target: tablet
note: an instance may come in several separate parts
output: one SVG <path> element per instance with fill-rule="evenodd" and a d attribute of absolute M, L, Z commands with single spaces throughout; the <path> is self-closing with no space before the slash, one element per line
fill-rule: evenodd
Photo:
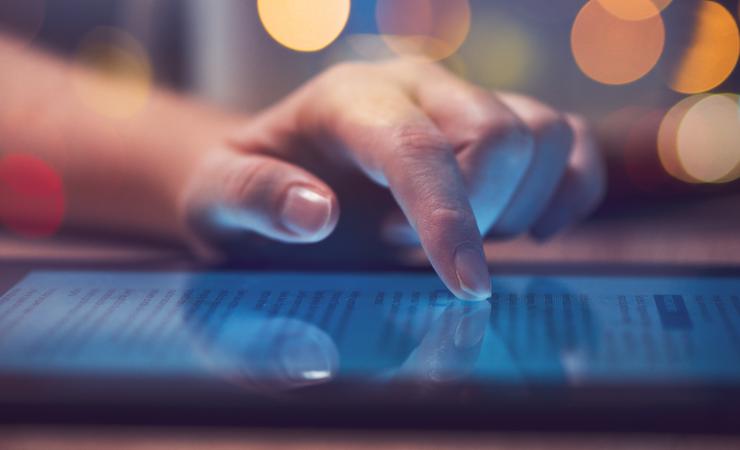
<path fill-rule="evenodd" d="M 530 269 L 494 270 L 492 298 L 482 303 L 456 300 L 432 272 L 357 273 L 276 272 L 231 270 L 53 267 L 37 264 L 31 267 L 3 266 L 0 282 L 0 423 L 97 423 L 265 426 L 455 427 L 497 429 L 608 429 L 739 432 L 740 428 L 740 274 L 731 269 L 719 271 L 679 270 L 565 270 L 558 266 Z"/>

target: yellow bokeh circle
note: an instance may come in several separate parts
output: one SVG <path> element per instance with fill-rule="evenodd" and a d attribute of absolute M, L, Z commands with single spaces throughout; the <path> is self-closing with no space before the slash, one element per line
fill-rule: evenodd
<path fill-rule="evenodd" d="M 466 40 L 471 27 L 471 8 L 468 0 L 376 0 L 376 17 L 378 29 L 386 43 L 395 53 L 424 60 L 442 60 L 454 54 Z"/>
<path fill-rule="evenodd" d="M 344 29 L 349 18 L 351 7 L 351 0 L 257 0 L 259 18 L 266 31 L 275 41 L 292 50 L 303 52 L 313 52 L 321 50 L 334 42 Z"/>
<path fill-rule="evenodd" d="M 738 95 L 712 95 L 701 99 L 689 108 L 681 122 L 676 139 L 677 144 L 678 158 L 685 172 L 693 178 L 701 182 L 710 183 L 717 183 L 731 181 L 738 177 L 738 167 L 740 163 L 740 115 Z"/>
<path fill-rule="evenodd" d="M 675 73 L 670 83 L 671 88 L 678 92 L 690 94 L 703 92 L 713 89 L 724 81 L 733 71 L 737 63 L 740 50 L 740 37 L 735 19 L 728 10 L 718 3 L 711 1 L 702 1 L 699 8 L 696 25 L 691 44 L 683 56 Z"/>
<path fill-rule="evenodd" d="M 75 59 L 83 69 L 75 72 L 73 78 L 74 87 L 80 99 L 91 109 L 102 116 L 117 119 L 129 118 L 141 112 L 147 104 L 151 95 L 153 82 L 153 71 L 146 52 L 140 44 L 130 35 L 118 29 L 106 27 L 99 27 L 90 32 L 82 41 Z"/>
<path fill-rule="evenodd" d="M 535 38 L 535 34 L 524 23 L 497 13 L 489 14 L 479 14 L 474 17 L 469 37 L 459 52 L 468 68 L 467 77 L 477 83 L 490 88 L 523 89 L 542 72 L 543 52 Z"/>
<path fill-rule="evenodd" d="M 622 19 L 605 9 L 598 0 L 590 0 L 579 12 L 572 27 L 571 38 L 571 47 L 576 63 L 585 75 L 598 82 L 610 85 L 619 85 L 633 82 L 643 77 L 655 67 L 663 51 L 665 43 L 665 27 L 660 14 L 641 20 L 628 20 Z"/>
<path fill-rule="evenodd" d="M 667 173 L 679 180 L 690 183 L 695 183 L 699 181 L 687 173 L 679 160 L 677 139 L 679 128 L 688 111 L 697 103 L 708 96 L 704 95 L 695 95 L 683 99 L 674 105 L 664 116 L 660 126 L 657 141 L 657 146 L 661 164 Z"/>

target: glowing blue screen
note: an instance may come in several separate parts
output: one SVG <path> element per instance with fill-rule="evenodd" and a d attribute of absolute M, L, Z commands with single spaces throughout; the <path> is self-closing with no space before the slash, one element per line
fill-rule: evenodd
<path fill-rule="evenodd" d="M 740 381 L 740 279 L 735 278 L 523 276 L 494 276 L 494 294 L 488 302 L 472 303 L 455 300 L 433 274 L 344 274 L 203 272 L 195 273 L 40 271 L 32 272 L 0 297 L 0 373 L 45 373 L 152 376 L 227 376 L 256 381 L 273 380 L 277 383 L 312 382 L 344 377 L 363 377 L 373 381 L 401 378 L 440 382 L 467 378 L 479 381 L 514 383 L 539 382 L 568 383 L 643 381 L 651 382 Z"/>

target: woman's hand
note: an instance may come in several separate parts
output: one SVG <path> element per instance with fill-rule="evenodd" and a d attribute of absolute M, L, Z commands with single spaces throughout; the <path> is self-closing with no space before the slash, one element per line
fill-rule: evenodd
<path fill-rule="evenodd" d="M 343 198 L 341 218 L 361 217 L 364 225 L 372 222 L 375 236 L 397 243 L 409 243 L 418 238 L 435 270 L 453 293 L 463 299 L 484 299 L 490 295 L 491 286 L 482 246 L 482 236 L 507 237 L 529 232 L 542 239 L 587 215 L 599 203 L 605 189 L 604 165 L 586 125 L 578 118 L 554 110 L 530 98 L 508 93 L 491 93 L 467 83 L 436 65 L 396 61 L 374 64 L 343 64 L 328 70 L 233 134 L 222 147 L 203 153 L 180 200 L 180 211 L 197 247 L 227 251 L 252 232 L 283 243 L 313 243 L 327 238 L 336 228 L 340 218 L 339 198 Z M 372 190 L 368 182 L 389 190 L 396 202 L 384 201 L 384 197 L 361 194 Z M 356 243 L 369 239 L 353 229 Z"/>

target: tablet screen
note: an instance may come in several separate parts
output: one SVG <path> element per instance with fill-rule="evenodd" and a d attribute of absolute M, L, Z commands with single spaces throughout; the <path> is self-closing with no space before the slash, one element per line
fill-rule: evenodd
<path fill-rule="evenodd" d="M 485 384 L 552 383 L 731 383 L 740 377 L 740 278 L 524 276 L 501 276 L 493 278 L 494 294 L 488 302 L 474 303 L 455 300 L 433 274 L 396 274 L 220 273 L 32 271 L 0 297 L 0 372 L 106 376 L 223 377 L 257 385 L 292 387 L 344 378 L 360 378 L 377 382 L 400 379 L 434 382 L 463 379 Z"/>

